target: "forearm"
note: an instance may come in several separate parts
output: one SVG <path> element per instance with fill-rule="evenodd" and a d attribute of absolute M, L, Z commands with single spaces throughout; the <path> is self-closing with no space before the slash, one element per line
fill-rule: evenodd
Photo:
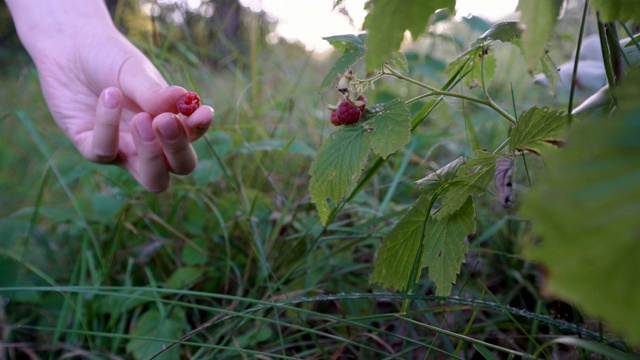
<path fill-rule="evenodd" d="M 104 3 L 102 0 L 5 0 L 11 13 L 19 36 L 24 46 L 34 59 L 44 54 L 48 54 L 52 51 L 61 51 L 60 45 L 76 37 L 86 35 L 94 31 L 116 30 Z"/>

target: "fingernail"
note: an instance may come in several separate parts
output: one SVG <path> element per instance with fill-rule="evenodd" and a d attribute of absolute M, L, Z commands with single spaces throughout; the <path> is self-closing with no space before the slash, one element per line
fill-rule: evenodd
<path fill-rule="evenodd" d="M 146 121 L 147 119 L 142 120 L 135 121 L 135 127 L 138 134 L 141 140 L 145 142 L 150 142 L 155 141 L 156 137 L 151 124 L 151 121 Z"/>
<path fill-rule="evenodd" d="M 212 122 L 212 119 L 208 119 L 200 123 L 197 127 L 202 130 L 205 130 L 209 128 Z"/>
<path fill-rule="evenodd" d="M 210 109 L 211 116 L 209 117 L 205 120 L 196 125 L 196 128 L 203 131 L 208 129 L 211 125 L 215 115 L 215 113 L 214 109 L 208 106 L 203 106 L 206 108 Z"/>
<path fill-rule="evenodd" d="M 181 93 L 182 92 L 186 92 L 186 89 L 182 88 L 184 87 L 179 86 L 171 85 L 173 86 L 168 86 L 160 90 L 159 94 L 161 94 L 167 92 L 172 92 L 177 90 L 175 89 L 179 89 Z"/>
<path fill-rule="evenodd" d="M 170 118 L 157 125 L 157 127 L 163 139 L 171 142 L 177 140 L 182 134 L 182 132 L 178 122 L 179 121 L 175 116 L 171 116 Z"/>
<path fill-rule="evenodd" d="M 112 88 L 110 88 L 105 91 L 104 97 L 104 101 L 103 103 L 106 108 L 113 109 L 117 109 L 121 102 L 121 92 L 116 89 Z"/>

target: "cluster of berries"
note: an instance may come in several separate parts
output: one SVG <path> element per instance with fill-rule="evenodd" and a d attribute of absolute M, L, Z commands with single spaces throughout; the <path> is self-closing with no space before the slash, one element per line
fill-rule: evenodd
<path fill-rule="evenodd" d="M 341 94 L 341 98 L 337 105 L 331 105 L 327 106 L 331 111 L 331 123 L 336 126 L 347 125 L 353 124 L 359 121 L 366 108 L 367 98 L 363 95 L 359 94 L 359 91 L 355 91 L 351 89 L 350 82 L 354 77 L 351 71 L 349 71 L 341 77 L 335 89 Z"/>

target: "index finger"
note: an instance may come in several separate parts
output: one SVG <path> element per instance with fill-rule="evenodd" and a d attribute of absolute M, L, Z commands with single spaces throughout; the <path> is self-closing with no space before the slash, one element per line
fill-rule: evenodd
<path fill-rule="evenodd" d="M 113 161 L 118 154 L 119 140 L 119 128 L 122 109 L 123 95 L 119 89 L 114 87 L 110 87 L 101 92 L 96 109 L 96 115 L 91 144 L 88 150 L 88 156 L 89 160 L 100 163 L 109 163 Z"/>

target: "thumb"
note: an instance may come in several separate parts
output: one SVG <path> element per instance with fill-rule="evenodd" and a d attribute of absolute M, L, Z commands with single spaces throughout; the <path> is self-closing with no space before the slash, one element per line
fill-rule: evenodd
<path fill-rule="evenodd" d="M 145 112 L 154 115 L 166 112 L 177 113 L 176 102 L 187 92 L 184 88 L 177 86 L 169 86 L 160 73 L 146 57 L 142 53 L 138 53 L 126 58 L 119 73 L 118 80 L 121 89 L 125 96 L 130 99 Z"/>

